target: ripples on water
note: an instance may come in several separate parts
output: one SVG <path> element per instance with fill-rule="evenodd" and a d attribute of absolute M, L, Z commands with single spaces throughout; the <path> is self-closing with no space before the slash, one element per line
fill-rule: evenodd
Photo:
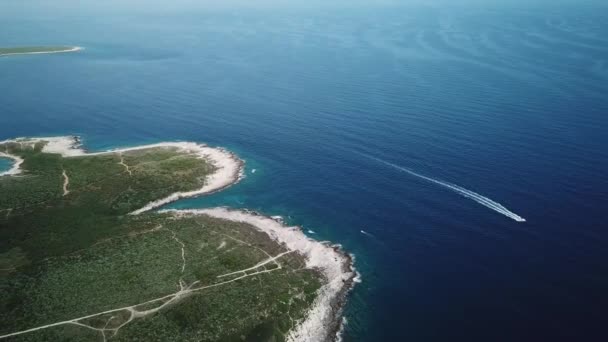
<path fill-rule="evenodd" d="M 237 9 L 138 14 L 122 11 L 62 15 L 48 8 L 34 9 L 24 18 L 0 7 L 0 45 L 24 45 L 48 42 L 86 46 L 84 53 L 0 60 L 0 136 L 81 133 L 93 149 L 171 139 L 204 141 L 232 148 L 248 159 L 248 167 L 257 169 L 242 184 L 214 197 L 181 202 L 178 206 L 232 205 L 280 215 L 315 232 L 315 237 L 340 242 L 355 253 L 364 281 L 353 293 L 348 310 L 347 340 L 527 340 L 586 339 L 604 331 L 607 281 L 608 239 L 604 217 L 608 195 L 608 136 L 606 132 L 608 117 L 608 11 L 589 7 L 564 8 L 380 7 L 252 10 Z M 353 151 L 377 156 L 433 178 L 444 179 L 493 199 L 528 220 L 521 224 L 451 192 L 361 156 Z"/>

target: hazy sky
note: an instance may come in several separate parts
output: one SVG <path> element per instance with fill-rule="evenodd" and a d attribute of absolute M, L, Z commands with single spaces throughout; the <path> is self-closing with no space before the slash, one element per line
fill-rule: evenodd
<path fill-rule="evenodd" d="M 608 0 L 102 0 L 0 0 L 0 17 L 13 20 L 20 18 L 37 20 L 43 18 L 53 18 L 58 19 L 64 17 L 106 15 L 144 15 L 149 14 L 160 15 L 173 13 L 224 10 L 322 10 L 335 10 L 364 7 L 383 8 L 415 6 L 416 7 L 424 6 L 448 10 L 452 8 L 473 8 L 478 9 L 508 7 L 522 9 L 528 9 L 558 8 L 562 6 L 575 6 L 579 8 L 590 6 L 594 7 L 598 5 L 605 6 L 601 11 L 608 10 Z"/>
<path fill-rule="evenodd" d="M 197 8 L 222 8 L 231 7 L 235 8 L 274 7 L 318 7 L 383 6 L 406 5 L 449 6 L 528 6 L 569 4 L 573 5 L 604 4 L 608 2 L 604 0 L 106 0 L 102 1 L 96 0 L 1 0 L 0 8 L 24 9 L 34 7 L 76 9 L 128 9 L 157 10 Z"/>

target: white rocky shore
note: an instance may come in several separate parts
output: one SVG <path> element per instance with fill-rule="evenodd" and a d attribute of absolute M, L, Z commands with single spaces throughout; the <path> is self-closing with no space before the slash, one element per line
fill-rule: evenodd
<path fill-rule="evenodd" d="M 277 217 L 271 218 L 251 211 L 222 208 L 211 208 L 207 209 L 177 210 L 161 210 L 177 216 L 202 215 L 250 224 L 290 250 L 296 251 L 306 258 L 306 267 L 318 270 L 326 280 L 320 289 L 317 297 L 303 320 L 297 323 L 296 327 L 289 332 L 286 341 L 330 341 L 339 339 L 344 322 L 341 318 L 346 295 L 359 278 L 353 266 L 354 257 L 342 251 L 341 246 L 315 240 L 305 235 L 300 227 L 288 227 Z M 65 157 L 91 156 L 154 148 L 170 147 L 197 154 L 214 165 L 216 171 L 207 178 L 204 186 L 198 190 L 175 193 L 167 197 L 150 203 L 130 214 L 137 215 L 182 198 L 193 197 L 218 191 L 239 181 L 243 176 L 243 161 L 227 150 L 189 142 L 168 142 L 90 153 L 82 149 L 78 137 L 23 138 L 1 141 L 0 145 L 7 142 L 17 143 L 26 148 L 31 147 L 40 142 L 46 142 L 43 152 L 60 154 Z M 20 173 L 21 158 L 2 151 L 1 156 L 17 160 L 12 169 L 3 174 L 15 175 Z"/>
<path fill-rule="evenodd" d="M 185 192 L 178 192 L 161 199 L 154 201 L 135 211 L 131 214 L 138 214 L 177 200 L 181 198 L 193 197 L 218 191 L 239 181 L 243 175 L 243 161 L 231 152 L 221 148 L 210 147 L 203 144 L 188 142 L 168 142 L 114 149 L 105 151 L 88 153 L 81 146 L 79 138 L 74 136 L 65 136 L 61 137 L 19 138 L 10 140 L 0 141 L 0 144 L 9 143 L 15 143 L 20 144 L 22 148 L 33 148 L 37 143 L 45 142 L 42 152 L 59 154 L 65 157 L 76 157 L 112 154 L 118 154 L 131 151 L 155 148 L 175 148 L 181 151 L 195 154 L 209 162 L 215 167 L 215 172 L 206 178 L 204 186 L 196 190 Z M 20 167 L 22 160 L 17 156 L 2 152 L 2 156 L 17 160 L 12 168 L 0 175 L 16 175 L 22 172 Z"/>
<path fill-rule="evenodd" d="M 343 322 L 341 316 L 346 294 L 358 280 L 357 274 L 353 265 L 353 257 L 345 253 L 340 246 L 314 240 L 305 235 L 299 227 L 287 227 L 275 218 L 264 216 L 254 212 L 242 210 L 223 208 L 181 210 L 164 210 L 160 212 L 169 213 L 177 216 L 204 215 L 227 220 L 247 223 L 267 234 L 270 238 L 305 257 L 307 267 L 321 272 L 326 282 L 319 290 L 318 295 L 304 319 L 297 323 L 296 327 L 289 332 L 286 340 L 291 342 L 300 341 L 312 342 L 323 341 L 330 341 L 338 339 Z"/>

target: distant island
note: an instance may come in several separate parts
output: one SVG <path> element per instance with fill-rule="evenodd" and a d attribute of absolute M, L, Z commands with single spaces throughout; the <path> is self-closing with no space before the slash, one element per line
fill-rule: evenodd
<path fill-rule="evenodd" d="M 83 49 L 82 47 L 72 46 L 31 46 L 27 47 L 16 47 L 4 48 L 0 47 L 0 57 L 5 56 L 13 55 L 36 54 L 64 53 L 69 52 L 75 52 Z"/>
<path fill-rule="evenodd" d="M 187 210 L 151 210 L 178 199 L 216 192 L 242 179 L 244 163 L 230 151 L 195 143 L 171 142 L 93 153 L 84 152 L 77 137 L 15 138 L 0 142 L 0 157 L 13 159 L 13 166 L 0 175 L 0 340 L 29 341 L 328 341 L 336 339 L 340 331 L 342 309 L 346 294 L 357 280 L 352 257 L 336 246 L 310 239 L 297 227 L 285 227 L 281 221 L 249 211 L 218 208 Z"/>

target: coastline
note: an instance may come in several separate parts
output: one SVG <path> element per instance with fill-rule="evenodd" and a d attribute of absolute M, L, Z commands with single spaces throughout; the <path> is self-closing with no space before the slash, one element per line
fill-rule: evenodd
<path fill-rule="evenodd" d="M 267 234 L 270 238 L 299 253 L 307 259 L 306 267 L 318 270 L 323 276 L 326 283 L 319 289 L 317 297 L 304 318 L 288 334 L 286 341 L 340 341 L 345 322 L 342 314 L 347 295 L 360 278 L 354 267 L 354 256 L 343 251 L 341 246 L 322 241 L 317 241 L 305 235 L 300 227 L 287 227 L 279 217 L 268 217 L 253 211 L 232 209 L 220 207 L 214 208 L 177 210 L 173 209 L 160 210 L 161 213 L 168 213 L 179 216 L 190 215 L 203 215 L 233 221 L 249 223 L 257 229 Z M 183 198 L 192 197 L 216 192 L 239 182 L 244 176 L 244 162 L 233 153 L 222 148 L 215 148 L 202 144 L 187 142 L 165 142 L 89 153 L 82 147 L 80 139 L 75 136 L 41 138 L 19 138 L 2 141 L 0 143 L 16 143 L 27 148 L 43 141 L 47 142 L 41 150 L 46 153 L 55 153 L 67 158 L 99 155 L 118 154 L 123 152 L 153 148 L 164 148 L 169 147 L 196 154 L 211 163 L 215 168 L 215 172 L 209 176 L 202 188 L 191 191 L 174 193 L 166 197 L 149 203 L 143 207 L 130 213 L 130 215 L 137 215 Z M 7 157 L 17 161 L 5 174 L 14 175 L 22 172 L 20 166 L 23 160 L 17 156 L 0 152 L 0 156 Z"/>
<path fill-rule="evenodd" d="M 268 217 L 253 211 L 232 209 L 224 207 L 217 208 L 197 209 L 187 209 L 183 210 L 173 209 L 161 210 L 160 213 L 167 213 L 177 216 L 202 215 L 250 224 L 290 250 L 296 251 L 305 257 L 307 261 L 306 267 L 319 270 L 327 282 L 319 290 L 318 295 L 304 319 L 288 332 L 287 341 L 339 341 L 344 324 L 342 317 L 346 296 L 359 280 L 359 276 L 354 267 L 354 257 L 343 251 L 341 246 L 315 240 L 305 235 L 300 227 L 288 227 L 276 219 Z"/>
<path fill-rule="evenodd" d="M 63 50 L 53 51 L 47 51 L 27 52 L 21 52 L 7 53 L 1 54 L 0 52 L 0 57 L 16 55 L 21 55 L 40 54 L 44 54 L 63 53 L 74 52 L 79 51 L 85 49 L 82 47 L 76 46 L 71 48 Z"/>
<path fill-rule="evenodd" d="M 25 161 L 20 157 L 9 154 L 8 153 L 0 152 L 0 157 L 11 159 L 15 161 L 13 165 L 9 170 L 2 172 L 0 172 L 0 177 L 3 176 L 13 176 L 19 174 L 21 171 L 20 165 Z"/>
<path fill-rule="evenodd" d="M 2 141 L 0 143 L 16 143 L 22 146 L 34 148 L 35 143 L 46 142 L 41 152 L 59 154 L 66 158 L 114 154 L 119 154 L 124 152 L 155 148 L 176 148 L 181 151 L 196 154 L 199 158 L 204 159 L 213 165 L 216 170 L 205 179 L 205 184 L 199 189 L 191 191 L 174 193 L 164 198 L 153 201 L 129 214 L 137 215 L 183 198 L 194 197 L 201 195 L 214 193 L 239 182 L 244 176 L 244 162 L 233 153 L 225 149 L 191 142 L 166 142 L 114 149 L 90 153 L 83 149 L 79 138 L 75 136 L 64 136 L 60 137 L 19 138 Z M 7 153 L 3 153 L 7 157 L 18 161 L 9 171 L 8 175 L 15 175 L 21 173 L 21 158 Z"/>

